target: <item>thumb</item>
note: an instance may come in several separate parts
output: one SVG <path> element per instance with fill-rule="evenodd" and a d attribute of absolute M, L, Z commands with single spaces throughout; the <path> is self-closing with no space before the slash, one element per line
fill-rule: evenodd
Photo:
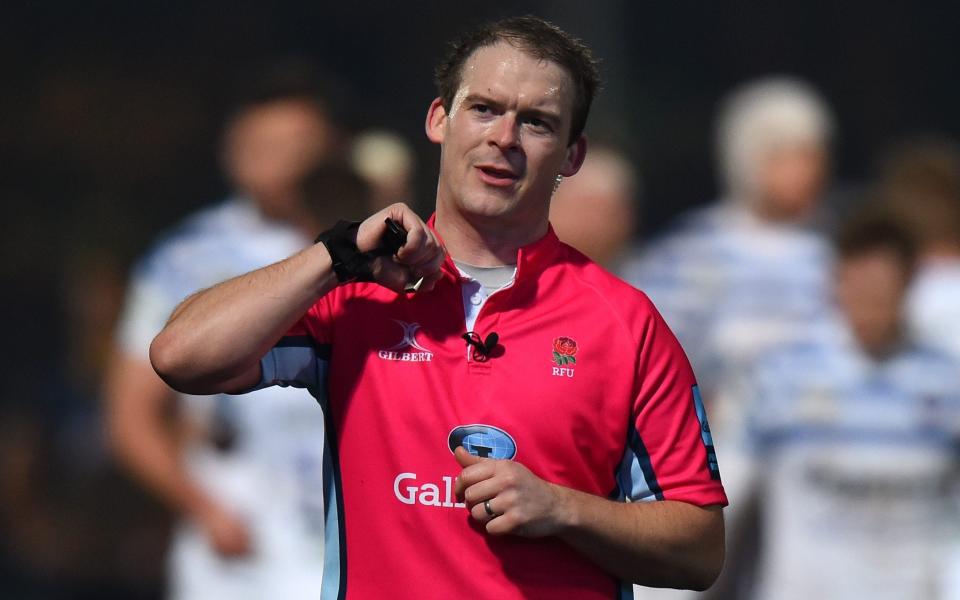
<path fill-rule="evenodd" d="M 457 461 L 461 467 L 465 468 L 474 464 L 476 464 L 486 459 L 474 455 L 470 453 L 462 446 L 458 446 L 455 450 L 454 454 Z"/>

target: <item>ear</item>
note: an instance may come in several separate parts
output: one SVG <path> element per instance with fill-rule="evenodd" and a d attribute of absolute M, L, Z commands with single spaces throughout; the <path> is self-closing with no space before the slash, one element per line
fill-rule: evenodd
<path fill-rule="evenodd" d="M 567 154 L 564 162 L 559 174 L 565 177 L 572 176 L 578 172 L 584 161 L 587 150 L 587 140 L 585 136 L 581 135 L 578 139 L 567 148 Z"/>
<path fill-rule="evenodd" d="M 425 127 L 425 131 L 428 138 L 432 143 L 441 144 L 445 136 L 445 127 L 448 116 L 442 102 L 441 98 L 437 97 L 431 103 L 426 116 Z"/>

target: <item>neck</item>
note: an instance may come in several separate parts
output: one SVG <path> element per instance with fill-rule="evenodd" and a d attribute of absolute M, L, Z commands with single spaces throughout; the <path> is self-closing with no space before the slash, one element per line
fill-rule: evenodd
<path fill-rule="evenodd" d="M 516 264 L 518 251 L 522 247 L 534 242 L 544 236 L 548 229 L 548 222 L 545 218 L 533 228 L 527 225 L 518 226 L 505 223 L 504 219 L 495 217 L 467 216 L 454 209 L 446 209 L 442 203 L 438 203 L 435 226 L 443 240 L 447 250 L 454 260 L 480 267 L 491 267 Z"/>

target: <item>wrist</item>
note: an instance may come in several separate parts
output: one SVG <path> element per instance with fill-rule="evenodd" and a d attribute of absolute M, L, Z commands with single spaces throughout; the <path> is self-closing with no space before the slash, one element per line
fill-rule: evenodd
<path fill-rule="evenodd" d="M 552 483 L 555 499 L 553 511 L 553 519 L 555 531 L 554 535 L 562 536 L 578 530 L 582 521 L 581 517 L 580 504 L 578 501 L 578 493 L 574 490 Z"/>
<path fill-rule="evenodd" d="M 330 258 L 333 270 L 339 283 L 346 283 L 354 281 L 373 281 L 371 264 L 373 257 L 370 253 L 360 251 L 356 243 L 360 222 L 339 221 L 334 227 L 321 233 L 314 242 L 325 247 Z"/>

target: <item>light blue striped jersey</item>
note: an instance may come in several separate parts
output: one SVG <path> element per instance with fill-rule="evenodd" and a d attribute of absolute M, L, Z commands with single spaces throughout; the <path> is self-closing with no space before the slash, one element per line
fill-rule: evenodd
<path fill-rule="evenodd" d="M 178 529 L 171 552 L 171 596 L 178 599 L 211 598 L 255 599 L 268 597 L 315 598 L 322 584 L 323 548 L 323 472 L 324 423 L 321 409 L 307 392 L 295 389 L 271 388 L 240 397 L 224 396 L 180 396 L 182 415 L 200 435 L 194 436 L 183 455 L 192 477 L 210 496 L 244 519 L 250 528 L 255 550 L 252 559 L 227 564 L 211 550 L 208 540 L 193 524 L 184 522 Z M 147 360 L 149 345 L 178 303 L 191 294 L 224 280 L 286 258 L 310 243 L 295 228 L 264 219 L 252 203 L 242 199 L 231 199 L 193 215 L 165 237 L 135 266 L 118 332 L 118 343 L 128 355 Z M 212 424 L 227 420 L 237 436 L 234 448 L 220 453 L 206 440 Z"/>
<path fill-rule="evenodd" d="M 700 383 L 709 399 L 730 369 L 743 368 L 766 348 L 793 338 L 810 321 L 824 315 L 827 306 L 831 253 L 828 243 L 818 234 L 802 227 L 763 221 L 752 214 L 745 206 L 728 200 L 694 212 L 682 219 L 676 228 L 625 264 L 622 272 L 625 279 L 648 294 L 680 341 L 691 360 Z"/>
<path fill-rule="evenodd" d="M 958 521 L 955 502 L 960 434 L 960 365 L 945 355 L 914 345 L 905 345 L 893 356 L 879 363 L 863 354 L 841 324 L 818 329 L 819 335 L 767 355 L 757 366 L 748 412 L 747 440 L 754 453 L 763 513 L 759 598 L 798 599 L 936 599 L 943 574 L 942 554 L 948 539 L 956 534 Z"/>

